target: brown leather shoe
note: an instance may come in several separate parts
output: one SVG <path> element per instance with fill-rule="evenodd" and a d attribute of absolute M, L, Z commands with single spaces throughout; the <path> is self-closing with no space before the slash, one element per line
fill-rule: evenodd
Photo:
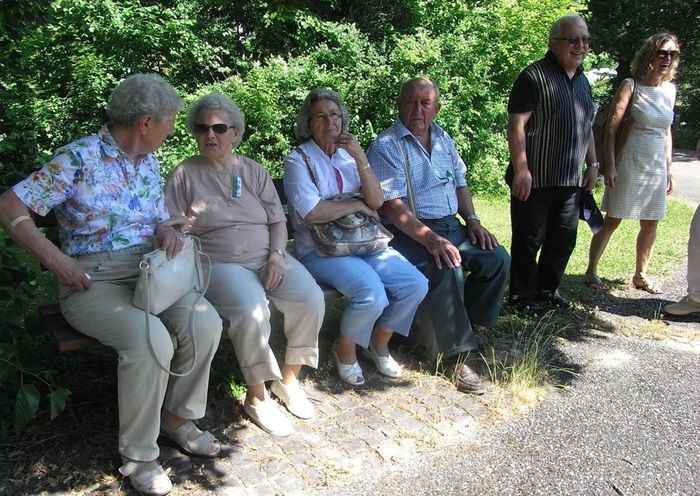
<path fill-rule="evenodd" d="M 478 394 L 483 394 L 484 390 L 483 382 L 480 377 L 468 364 L 464 363 L 460 367 L 459 371 L 456 375 L 455 385 L 458 391 L 465 393 Z"/>

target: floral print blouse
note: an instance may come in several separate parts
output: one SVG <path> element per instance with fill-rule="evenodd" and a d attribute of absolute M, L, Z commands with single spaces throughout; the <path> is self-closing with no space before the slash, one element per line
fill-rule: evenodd
<path fill-rule="evenodd" d="M 105 124 L 97 134 L 77 140 L 57 150 L 55 157 L 28 177 L 14 186 L 13 191 L 26 206 L 39 215 L 44 216 L 53 208 L 57 218 L 62 251 L 71 256 L 116 250 L 151 243 L 157 224 L 169 218 L 165 207 L 158 161 L 151 153 L 132 160 L 119 149 Z"/>

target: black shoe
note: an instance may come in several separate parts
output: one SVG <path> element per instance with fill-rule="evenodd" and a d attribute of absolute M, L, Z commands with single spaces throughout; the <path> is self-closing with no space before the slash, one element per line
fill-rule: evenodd
<path fill-rule="evenodd" d="M 537 303 L 533 297 L 522 297 L 514 295 L 509 298 L 509 304 L 517 311 L 532 317 L 539 318 L 543 316 L 547 311 Z"/>
<path fill-rule="evenodd" d="M 571 308 L 571 303 L 566 299 L 560 295 L 558 291 L 550 292 L 552 291 L 543 291 L 537 295 L 537 300 L 541 303 L 550 306 L 556 307 L 562 309 L 567 309 Z"/>

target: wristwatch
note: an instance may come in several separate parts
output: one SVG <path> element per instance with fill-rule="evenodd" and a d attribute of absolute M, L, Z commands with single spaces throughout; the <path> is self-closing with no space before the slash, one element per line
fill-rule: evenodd
<path fill-rule="evenodd" d="M 474 213 L 475 214 L 470 214 L 466 217 L 465 222 L 472 220 L 479 222 L 480 222 L 480 219 L 478 215 Z"/>
<path fill-rule="evenodd" d="M 283 258 L 285 258 L 285 252 L 281 250 L 277 249 L 273 249 L 275 250 L 270 250 L 275 253 L 276 253 L 282 257 Z"/>

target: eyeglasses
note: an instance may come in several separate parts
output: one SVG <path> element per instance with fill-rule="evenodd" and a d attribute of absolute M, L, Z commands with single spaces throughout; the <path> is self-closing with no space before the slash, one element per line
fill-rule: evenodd
<path fill-rule="evenodd" d="M 321 113 L 311 116 L 309 120 L 325 120 L 336 121 L 341 119 L 342 117 L 341 113 L 336 111 L 334 111 L 329 114 L 325 114 Z"/>
<path fill-rule="evenodd" d="M 200 134 L 204 134 L 208 133 L 211 128 L 216 134 L 223 134 L 227 132 L 229 128 L 233 128 L 236 126 L 231 126 L 221 123 L 211 125 L 201 124 L 194 124 L 193 129 L 195 133 Z"/>
<path fill-rule="evenodd" d="M 658 50 L 656 54 L 656 57 L 660 59 L 671 58 L 669 59 L 674 60 L 679 57 L 680 53 L 678 50 Z"/>
<path fill-rule="evenodd" d="M 591 37 L 589 36 L 583 36 L 579 37 L 552 37 L 552 39 L 566 41 L 570 45 L 575 45 L 580 42 L 582 45 L 586 46 L 590 45 Z"/>

